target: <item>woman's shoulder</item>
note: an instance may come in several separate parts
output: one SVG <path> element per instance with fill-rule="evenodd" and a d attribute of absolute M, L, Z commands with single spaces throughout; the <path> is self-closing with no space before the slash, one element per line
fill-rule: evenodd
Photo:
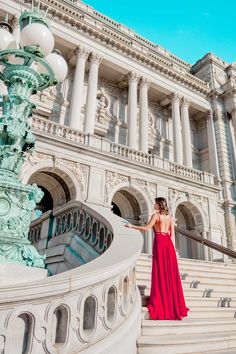
<path fill-rule="evenodd" d="M 158 220 L 160 219 L 160 215 L 159 211 L 155 211 L 157 210 L 153 211 L 152 216 L 152 218 L 156 218 L 154 219 Z"/>

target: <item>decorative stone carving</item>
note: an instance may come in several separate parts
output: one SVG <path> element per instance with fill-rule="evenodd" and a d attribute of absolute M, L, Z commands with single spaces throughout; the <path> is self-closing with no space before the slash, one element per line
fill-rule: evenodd
<path fill-rule="evenodd" d="M 138 82 L 139 78 L 140 80 L 140 76 L 137 72 L 133 71 L 130 71 L 132 72 L 129 72 L 128 76 L 128 80 L 132 82 Z"/>
<path fill-rule="evenodd" d="M 139 179 L 136 179 L 135 178 L 134 183 L 141 186 L 146 186 L 147 185 L 147 181 Z"/>
<path fill-rule="evenodd" d="M 26 157 L 26 163 L 30 164 L 32 166 L 43 161 L 53 161 L 54 157 L 51 155 L 44 153 L 42 153 L 34 151 L 32 154 L 27 154 Z"/>
<path fill-rule="evenodd" d="M 157 185 L 155 183 L 149 182 L 148 181 L 147 188 L 153 199 L 154 200 L 157 196 Z"/>
<path fill-rule="evenodd" d="M 98 53 L 92 52 L 90 55 L 89 60 L 91 64 L 93 64 L 100 65 L 100 64 L 102 60 L 102 55 L 101 57 Z"/>
<path fill-rule="evenodd" d="M 123 183 L 128 183 L 129 179 L 128 176 L 123 175 L 119 174 L 116 172 L 107 171 L 106 176 L 106 194 L 107 200 L 109 199 L 109 195 L 115 186 L 120 184 Z"/>
<path fill-rule="evenodd" d="M 98 100 L 97 115 L 97 122 L 103 124 L 105 126 L 109 119 L 108 118 L 107 110 L 108 104 L 107 98 L 103 95 L 102 94 Z"/>
<path fill-rule="evenodd" d="M 186 193 L 173 189 L 169 189 L 168 194 L 168 203 L 170 207 L 171 212 L 172 211 L 176 208 L 175 207 L 183 198 L 186 199 Z"/>

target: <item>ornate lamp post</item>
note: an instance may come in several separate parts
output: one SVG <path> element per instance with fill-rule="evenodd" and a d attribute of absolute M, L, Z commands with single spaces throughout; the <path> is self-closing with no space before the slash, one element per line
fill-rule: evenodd
<path fill-rule="evenodd" d="M 2 109 L 2 116 L 0 116 L 0 263 L 14 263 L 44 268 L 44 257 L 39 254 L 28 239 L 28 234 L 32 211 L 43 196 L 43 192 L 35 185 L 23 185 L 20 181 L 18 176 L 25 159 L 25 154 L 33 151 L 35 144 L 35 139 L 31 131 L 30 124 L 28 119 L 32 114 L 33 105 L 30 101 L 30 96 L 35 93 L 55 84 L 59 81 L 63 81 L 67 74 L 67 65 L 64 59 L 58 54 L 52 52 L 54 45 L 54 39 L 45 16 L 37 8 L 30 11 L 26 11 L 21 14 L 19 21 L 21 31 L 19 49 L 14 49 L 18 46 L 15 42 L 10 25 L 6 22 L 0 23 L 0 63 L 2 70 L 0 77 L 7 87 L 8 95 L 0 96 L 0 105 Z"/>

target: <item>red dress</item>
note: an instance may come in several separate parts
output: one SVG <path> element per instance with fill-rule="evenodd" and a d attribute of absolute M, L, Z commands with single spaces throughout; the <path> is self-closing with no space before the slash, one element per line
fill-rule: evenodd
<path fill-rule="evenodd" d="M 169 233 L 156 232 L 154 228 L 155 236 L 153 247 L 152 273 L 150 298 L 147 306 L 151 320 L 180 320 L 184 317 L 186 317 L 189 310 L 186 306 L 179 271 L 175 249 Z"/>

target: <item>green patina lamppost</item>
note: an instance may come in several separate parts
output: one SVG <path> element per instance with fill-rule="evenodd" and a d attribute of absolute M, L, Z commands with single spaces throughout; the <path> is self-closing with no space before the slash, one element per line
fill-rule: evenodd
<path fill-rule="evenodd" d="M 67 74 L 67 65 L 65 61 L 59 54 L 52 52 L 54 45 L 54 39 L 44 14 L 34 8 L 30 11 L 26 11 L 21 14 L 19 21 L 21 31 L 19 44 L 15 43 L 10 25 L 6 22 L 0 23 L 0 64 L 2 68 L 0 78 L 5 84 L 8 91 L 7 95 L 0 96 L 0 106 L 2 110 L 0 117 L 0 263 L 13 263 L 44 268 L 44 257 L 40 255 L 28 239 L 28 234 L 32 211 L 43 196 L 43 192 L 35 185 L 23 185 L 20 181 L 18 176 L 25 159 L 25 154 L 32 152 L 35 146 L 35 139 L 31 131 L 30 124 L 28 119 L 32 114 L 33 105 L 30 101 L 30 96 L 35 93 L 55 84 L 59 81 L 63 81 Z"/>

